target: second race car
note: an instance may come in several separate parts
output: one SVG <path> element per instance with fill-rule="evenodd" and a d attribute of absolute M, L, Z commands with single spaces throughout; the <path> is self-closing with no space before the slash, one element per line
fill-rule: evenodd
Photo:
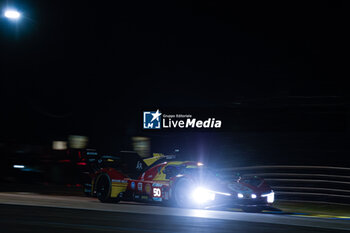
<path fill-rule="evenodd" d="M 166 156 L 158 155 L 143 160 L 136 152 L 122 152 L 116 156 L 103 156 L 98 160 L 99 164 L 99 168 L 94 170 L 92 177 L 91 190 L 88 190 L 92 196 L 96 196 L 101 202 L 118 202 L 122 200 L 149 202 L 160 202 L 167 205 L 189 208 L 207 207 L 224 206 L 237 207 L 249 212 L 258 212 L 270 205 L 274 202 L 274 193 L 270 187 L 262 178 L 256 177 L 249 177 L 225 178 L 213 170 L 199 162 L 189 161 L 175 161 Z"/>

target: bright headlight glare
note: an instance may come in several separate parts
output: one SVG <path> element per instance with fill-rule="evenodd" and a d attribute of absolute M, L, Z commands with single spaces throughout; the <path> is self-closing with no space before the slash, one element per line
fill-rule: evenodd
<path fill-rule="evenodd" d="M 12 19 L 19 19 L 21 15 L 18 11 L 14 10 L 8 9 L 4 12 L 4 16 L 7 18 Z"/>
<path fill-rule="evenodd" d="M 198 203 L 203 203 L 208 201 L 212 201 L 215 200 L 215 192 L 208 190 L 204 188 L 199 187 L 194 190 L 192 194 L 192 198 Z"/>
<path fill-rule="evenodd" d="M 267 202 L 269 203 L 273 203 L 274 201 L 274 197 L 275 195 L 273 191 L 270 193 L 261 195 L 261 197 L 267 197 Z"/>
<path fill-rule="evenodd" d="M 257 198 L 256 194 L 251 194 L 251 198 L 253 199 Z"/>
<path fill-rule="evenodd" d="M 238 199 L 239 197 L 240 199 L 244 197 L 245 196 L 241 193 L 238 193 L 237 195 Z"/>

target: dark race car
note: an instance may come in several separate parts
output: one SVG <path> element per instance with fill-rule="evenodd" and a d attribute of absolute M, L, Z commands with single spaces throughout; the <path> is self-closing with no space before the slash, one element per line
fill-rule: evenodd
<path fill-rule="evenodd" d="M 177 161 L 167 160 L 165 156 L 157 156 L 143 160 L 135 153 L 127 153 L 123 152 L 116 156 L 104 156 L 98 160 L 100 164 L 100 168 L 92 174 L 91 194 L 96 197 L 102 202 L 118 202 L 122 200 L 150 202 L 160 202 L 164 204 L 190 208 L 224 206 L 241 207 L 244 211 L 257 212 L 270 205 L 274 202 L 274 193 L 264 180 L 258 177 L 239 177 L 236 179 L 227 179 L 222 177 L 217 173 L 199 162 L 187 161 Z"/>

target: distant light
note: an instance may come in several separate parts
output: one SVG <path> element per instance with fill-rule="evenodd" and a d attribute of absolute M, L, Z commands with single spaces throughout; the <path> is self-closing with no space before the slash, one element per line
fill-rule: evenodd
<path fill-rule="evenodd" d="M 13 168 L 17 168 L 22 169 L 26 167 L 23 165 L 13 165 Z"/>
<path fill-rule="evenodd" d="M 245 196 L 241 193 L 238 193 L 237 195 L 238 199 L 239 197 L 240 199 L 244 197 Z"/>
<path fill-rule="evenodd" d="M 67 142 L 65 141 L 53 141 L 52 145 L 52 149 L 55 150 L 66 150 L 67 148 Z"/>
<path fill-rule="evenodd" d="M 251 198 L 254 199 L 258 198 L 257 197 L 256 194 L 251 194 Z"/>
<path fill-rule="evenodd" d="M 69 135 L 68 139 L 70 148 L 77 149 L 85 149 L 87 147 L 88 141 L 88 137 L 84 136 L 76 135 Z"/>
<path fill-rule="evenodd" d="M 204 164 L 200 162 L 199 163 L 198 161 L 197 166 L 203 166 Z"/>
<path fill-rule="evenodd" d="M 6 10 L 4 14 L 5 17 L 11 19 L 18 19 L 22 16 L 21 15 L 18 11 L 14 10 Z"/>

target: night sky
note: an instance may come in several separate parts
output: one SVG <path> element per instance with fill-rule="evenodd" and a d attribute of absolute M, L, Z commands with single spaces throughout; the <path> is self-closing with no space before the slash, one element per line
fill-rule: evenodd
<path fill-rule="evenodd" d="M 30 143 L 47 143 L 54 139 L 63 139 L 71 133 L 90 136 L 92 146 L 109 150 L 121 149 L 130 136 L 140 135 L 179 138 L 177 132 L 143 132 L 141 119 L 143 110 L 181 111 L 187 113 L 192 111 L 205 118 L 215 116 L 221 117 L 225 125 L 220 133 L 230 136 L 270 132 L 320 132 L 329 136 L 335 131 L 342 140 L 348 129 L 348 88 L 345 83 L 347 65 L 348 29 L 345 1 L 275 1 L 271 2 L 261 1 L 224 1 L 220 3 L 215 1 L 151 1 L 18 1 L 1 2 L 2 9 L 8 4 L 16 7 L 25 15 L 17 22 L 11 22 L 2 17 L 0 21 L 0 97 L 1 110 L 0 119 L 0 140 Z"/>

